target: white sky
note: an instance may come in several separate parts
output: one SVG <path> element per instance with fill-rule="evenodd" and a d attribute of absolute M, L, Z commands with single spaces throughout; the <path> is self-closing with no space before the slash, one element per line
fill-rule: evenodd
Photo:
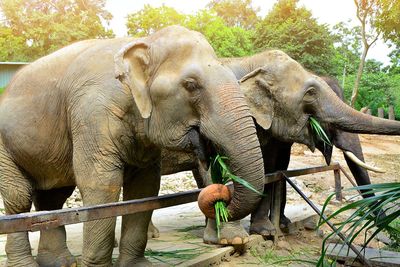
<path fill-rule="evenodd" d="M 177 11 L 188 14 L 192 14 L 205 7 L 209 0 L 130 0 L 106 0 L 106 9 L 112 13 L 113 17 L 110 25 L 117 37 L 127 35 L 126 22 L 127 15 L 142 9 L 145 4 L 149 4 L 152 6 L 160 6 L 163 4 L 175 8 Z M 329 0 L 300 0 L 299 3 L 312 11 L 313 16 L 321 23 L 325 23 L 332 25 L 342 21 L 352 20 L 352 25 L 357 25 L 355 6 L 353 0 L 337 0 L 333 1 Z M 388 47 L 380 40 L 376 45 L 369 49 L 368 58 L 374 58 L 386 64 L 390 63 L 387 55 L 390 51 Z M 253 0 L 253 6 L 262 8 L 259 14 L 263 18 L 268 12 L 276 1 L 277 0 Z"/>

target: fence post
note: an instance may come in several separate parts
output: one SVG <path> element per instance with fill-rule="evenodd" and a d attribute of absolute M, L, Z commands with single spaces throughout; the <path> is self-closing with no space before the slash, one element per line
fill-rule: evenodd
<path fill-rule="evenodd" d="M 280 215 L 281 209 L 282 191 L 283 183 L 286 183 L 286 180 L 284 179 L 282 173 L 280 176 L 280 180 L 276 182 L 273 183 L 273 188 L 272 193 L 273 191 L 272 198 L 272 203 L 270 212 L 271 214 L 271 221 L 273 225 L 274 225 L 276 229 L 276 233 L 274 237 L 274 241 L 275 245 L 279 240 L 278 237 L 282 235 L 281 231 L 280 230 Z"/>
<path fill-rule="evenodd" d="M 395 120 L 395 115 L 394 108 L 391 104 L 389 107 L 388 114 L 389 121 L 390 120 Z"/>
<path fill-rule="evenodd" d="M 334 172 L 335 188 L 336 200 L 341 201 L 342 201 L 343 197 L 342 192 L 341 182 L 340 169 L 335 169 Z"/>
<path fill-rule="evenodd" d="M 378 108 L 378 117 L 380 118 L 384 118 L 384 112 L 383 108 Z"/>

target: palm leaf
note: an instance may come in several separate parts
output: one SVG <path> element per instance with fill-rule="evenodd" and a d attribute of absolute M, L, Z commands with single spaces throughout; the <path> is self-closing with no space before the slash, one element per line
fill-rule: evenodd
<path fill-rule="evenodd" d="M 352 190 L 368 190 L 360 195 L 374 193 L 377 195 L 371 197 L 365 198 L 346 205 L 333 213 L 327 217 L 327 220 L 334 218 L 343 213 L 350 210 L 355 209 L 355 211 L 343 221 L 343 220 L 335 225 L 339 225 L 337 230 L 341 232 L 347 227 L 346 234 L 346 241 L 350 243 L 354 242 L 355 238 L 364 232 L 364 248 L 380 231 L 394 231 L 394 233 L 400 234 L 400 229 L 395 229 L 389 225 L 400 216 L 400 210 L 392 209 L 400 200 L 400 183 L 389 183 L 385 184 L 373 184 L 360 186 L 349 189 Z M 318 266 L 321 266 L 325 256 L 326 250 L 325 244 L 328 239 L 338 233 L 332 232 L 323 241 L 321 249 L 321 255 Z M 383 218 L 378 218 L 375 214 L 382 209 L 387 215 Z M 322 209 L 323 213 L 334 194 L 332 194 L 325 202 Z M 321 215 L 318 225 L 319 227 L 324 223 Z M 368 232 L 375 228 L 369 237 Z"/>

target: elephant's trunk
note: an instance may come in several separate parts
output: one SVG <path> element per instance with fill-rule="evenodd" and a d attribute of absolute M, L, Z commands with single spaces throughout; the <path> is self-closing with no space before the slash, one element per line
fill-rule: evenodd
<path fill-rule="evenodd" d="M 240 177 L 249 183 L 257 190 L 262 193 L 264 181 L 264 174 L 261 151 L 253 121 L 243 95 L 237 84 L 226 84 L 216 89 L 213 99 L 215 102 L 213 106 L 217 108 L 203 124 L 204 128 L 200 128 L 201 132 L 210 139 L 216 146 L 218 151 L 223 155 L 228 157 L 228 164 L 233 174 Z M 234 190 L 231 202 L 228 206 L 231 221 L 243 218 L 254 210 L 261 196 L 238 183 L 234 183 Z"/>
<path fill-rule="evenodd" d="M 321 121 L 329 123 L 336 128 L 344 131 L 357 133 L 376 134 L 396 135 L 400 135 L 400 122 L 378 118 L 357 111 L 343 102 L 336 96 L 332 90 L 321 90 L 322 92 L 321 97 L 319 97 L 319 109 L 315 114 Z"/>

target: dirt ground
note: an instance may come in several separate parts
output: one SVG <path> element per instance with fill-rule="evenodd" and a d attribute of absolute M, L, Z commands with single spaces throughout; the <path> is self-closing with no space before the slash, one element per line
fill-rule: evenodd
<path fill-rule="evenodd" d="M 236 254 L 219 264 L 221 266 L 252 266 L 256 265 L 271 266 L 279 266 L 276 261 L 281 261 L 280 266 L 301 266 L 305 265 L 297 261 L 290 263 L 290 259 L 294 258 L 313 259 L 317 258 L 322 240 L 322 237 L 330 231 L 325 225 L 320 232 L 306 230 L 298 231 L 284 237 L 276 247 L 272 247 L 268 242 L 258 247 L 253 248 L 241 255 Z M 368 164 L 376 166 L 386 171 L 385 173 L 377 173 L 369 172 L 372 183 L 396 182 L 400 182 L 400 138 L 388 136 L 362 135 L 360 136 L 366 161 Z M 294 178 L 294 181 L 302 190 L 315 204 L 322 205 L 327 197 L 334 191 L 334 185 L 333 172 L 320 173 L 304 176 Z M 289 169 L 294 169 L 325 165 L 325 162 L 322 155 L 318 152 L 313 153 L 304 146 L 300 145 L 295 145 L 292 149 L 292 156 Z M 197 188 L 194 180 L 189 172 L 185 172 L 177 174 L 166 176 L 162 178 L 160 194 L 167 194 Z M 303 204 L 305 203 L 288 185 L 288 205 Z M 333 211 L 348 201 L 355 195 L 355 191 L 349 191 L 343 190 L 344 199 L 343 203 L 335 202 L 328 208 Z M 77 190 L 67 202 L 64 207 L 73 207 L 82 205 L 80 195 Z M 339 150 L 335 149 L 331 162 L 339 162 L 346 170 L 350 174 L 342 154 Z M 344 189 L 351 187 L 351 185 L 343 174 L 342 177 L 342 185 Z M 375 239 L 371 244 L 372 247 L 382 247 L 385 245 Z M 1 199 L 0 200 L 0 212 L 4 211 Z"/>

